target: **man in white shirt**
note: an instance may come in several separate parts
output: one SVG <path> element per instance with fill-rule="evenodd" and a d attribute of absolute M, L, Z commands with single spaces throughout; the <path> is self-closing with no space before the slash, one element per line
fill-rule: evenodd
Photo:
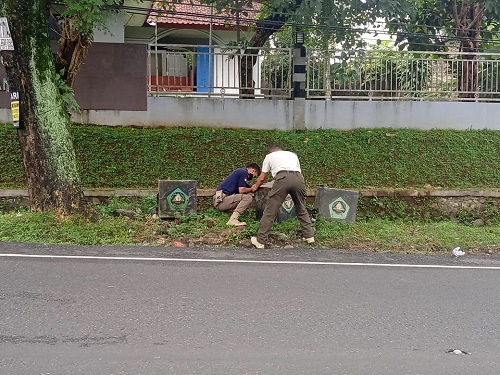
<path fill-rule="evenodd" d="M 257 236 L 251 238 L 252 244 L 259 249 L 264 248 L 277 213 L 283 202 L 289 193 L 295 205 L 296 214 L 300 222 L 303 236 L 306 242 L 311 244 L 314 243 L 313 230 L 309 214 L 305 206 L 306 190 L 304 179 L 301 173 L 300 163 L 296 154 L 292 152 L 283 150 L 277 145 L 272 145 L 269 149 L 270 153 L 264 159 L 260 176 L 251 188 L 254 193 L 265 181 L 270 172 L 275 181 L 269 193 L 268 200 L 261 219 L 258 231 Z"/>

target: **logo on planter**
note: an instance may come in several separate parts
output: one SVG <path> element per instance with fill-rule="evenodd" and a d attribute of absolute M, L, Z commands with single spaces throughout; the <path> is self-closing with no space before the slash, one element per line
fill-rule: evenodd
<path fill-rule="evenodd" d="M 174 190 L 167 196 L 166 200 L 171 211 L 172 210 L 184 210 L 187 208 L 189 201 L 189 196 L 184 193 L 180 188 L 178 188 Z"/>
<path fill-rule="evenodd" d="M 290 195 L 288 194 L 285 199 L 282 205 L 283 209 L 289 214 L 290 214 L 294 207 L 294 203 Z"/>
<path fill-rule="evenodd" d="M 350 208 L 348 204 L 340 197 L 335 200 L 329 204 L 329 210 L 331 218 L 338 219 L 344 219 L 346 218 Z"/>

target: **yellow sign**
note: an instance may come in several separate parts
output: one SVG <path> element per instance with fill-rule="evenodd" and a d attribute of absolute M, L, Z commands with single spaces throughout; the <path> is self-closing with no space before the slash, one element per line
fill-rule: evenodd
<path fill-rule="evenodd" d="M 13 120 L 14 124 L 15 122 L 19 122 L 19 101 L 17 100 L 15 101 L 11 101 L 11 107 Z"/>

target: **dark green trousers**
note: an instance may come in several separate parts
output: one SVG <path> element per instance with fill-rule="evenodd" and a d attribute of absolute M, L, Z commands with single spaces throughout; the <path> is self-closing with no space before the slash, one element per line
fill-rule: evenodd
<path fill-rule="evenodd" d="M 314 234 L 309 214 L 306 209 L 305 205 L 306 193 L 306 189 L 303 175 L 297 172 L 295 173 L 283 172 L 277 174 L 272 187 L 269 193 L 268 200 L 261 219 L 257 235 L 258 243 L 266 244 L 276 216 L 287 195 L 290 194 L 295 206 L 296 214 L 301 226 L 303 238 L 312 238 Z"/>

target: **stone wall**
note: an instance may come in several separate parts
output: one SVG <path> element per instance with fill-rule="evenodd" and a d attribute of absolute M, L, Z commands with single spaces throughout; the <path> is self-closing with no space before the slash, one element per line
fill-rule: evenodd
<path fill-rule="evenodd" d="M 500 190 L 432 190 L 428 189 L 422 190 L 393 190 L 389 189 L 379 190 L 359 190 L 358 216 L 369 217 L 406 218 L 424 219 L 429 218 L 453 218 L 469 224 L 479 225 L 488 224 L 491 220 L 500 215 Z M 84 193 L 92 203 L 104 203 L 108 201 L 110 196 L 129 197 L 143 197 L 157 194 L 157 190 L 89 190 Z M 0 211 L 12 210 L 27 205 L 27 190 L 0 190 Z M 209 189 L 197 189 L 197 204 L 199 211 L 211 207 L 213 190 Z M 315 188 L 308 190 L 307 203 L 313 206 L 316 192 Z"/>

